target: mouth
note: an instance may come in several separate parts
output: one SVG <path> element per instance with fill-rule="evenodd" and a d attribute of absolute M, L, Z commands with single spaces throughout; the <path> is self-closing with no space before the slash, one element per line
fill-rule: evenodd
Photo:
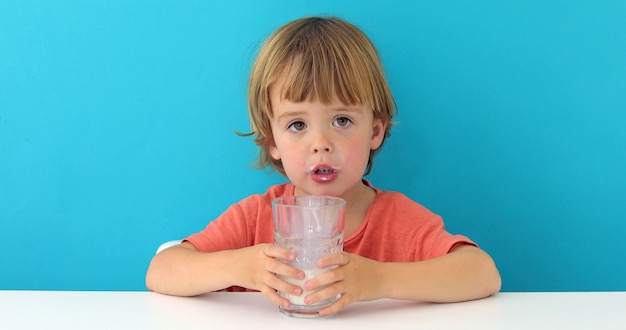
<path fill-rule="evenodd" d="M 310 174 L 315 174 L 319 175 L 332 174 L 338 172 L 338 169 L 334 167 L 327 165 L 315 165 L 307 172 Z"/>
<path fill-rule="evenodd" d="M 315 174 L 330 174 L 335 172 L 335 170 L 331 168 L 320 168 L 313 172 Z"/>
<path fill-rule="evenodd" d="M 327 165 L 321 164 L 312 167 L 308 172 L 313 181 L 320 183 L 327 183 L 331 182 L 337 178 L 340 169 Z"/>

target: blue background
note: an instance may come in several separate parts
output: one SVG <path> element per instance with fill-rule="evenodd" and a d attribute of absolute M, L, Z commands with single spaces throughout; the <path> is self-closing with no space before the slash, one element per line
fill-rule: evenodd
<path fill-rule="evenodd" d="M 280 25 L 301 16 L 327 14 L 342 16 L 363 29 L 378 47 L 400 110 L 398 122 L 368 178 L 379 188 L 401 191 L 444 217 L 449 231 L 469 235 L 494 257 L 503 276 L 503 291 L 551 291 L 626 290 L 626 85 L 626 2 L 619 1 L 330 1 L 0 1 L 0 244 L 0 289 L 144 290 L 144 272 L 159 243 L 198 231 L 231 204 L 284 179 L 270 172 L 250 169 L 257 150 L 251 139 L 237 136 L 234 131 L 247 131 L 246 86 L 250 65 L 261 41 Z"/>

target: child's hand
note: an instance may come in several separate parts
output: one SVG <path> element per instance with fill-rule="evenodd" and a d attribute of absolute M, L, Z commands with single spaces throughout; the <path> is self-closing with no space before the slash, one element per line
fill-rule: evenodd
<path fill-rule="evenodd" d="M 289 293 L 293 295 L 300 295 L 303 290 L 299 287 L 288 283 L 280 279 L 277 275 L 282 275 L 298 279 L 304 279 L 305 275 L 303 271 L 299 270 L 284 263 L 276 259 L 282 259 L 286 261 L 292 261 L 296 258 L 293 253 L 283 248 L 270 244 L 259 244 L 254 246 L 243 248 L 239 250 L 241 254 L 237 264 L 239 267 L 235 266 L 232 273 L 235 276 L 239 277 L 238 281 L 240 286 L 260 291 L 274 303 L 285 307 L 289 307 L 290 303 L 288 299 L 281 297 L 275 290 Z"/>
<path fill-rule="evenodd" d="M 354 254 L 344 252 L 332 254 L 319 260 L 317 264 L 317 268 L 325 268 L 330 266 L 337 265 L 338 267 L 330 270 L 304 283 L 304 290 L 315 290 L 319 287 L 328 286 L 305 297 L 305 303 L 309 304 L 313 304 L 335 296 L 341 293 L 341 298 L 337 301 L 329 306 L 324 308 L 320 311 L 320 315 L 332 315 L 345 307 L 355 301 L 375 300 L 382 297 L 378 268 L 379 262 Z"/>

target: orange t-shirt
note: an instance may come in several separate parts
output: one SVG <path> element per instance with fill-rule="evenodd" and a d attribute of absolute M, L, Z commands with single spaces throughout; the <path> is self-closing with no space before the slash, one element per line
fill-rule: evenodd
<path fill-rule="evenodd" d="M 350 237 L 344 237 L 344 251 L 379 261 L 388 262 L 412 262 L 433 258 L 447 254 L 451 249 L 459 244 L 477 245 L 464 236 L 451 234 L 446 231 L 441 217 L 400 193 L 380 190 L 372 187 L 376 191 L 376 196 L 360 226 Z M 209 252 L 247 247 L 261 243 L 274 243 L 273 224 L 271 201 L 277 197 L 294 195 L 294 185 L 290 183 L 271 186 L 265 193 L 252 195 L 231 206 L 215 220 L 209 223 L 205 229 L 186 238 L 200 251 Z"/>

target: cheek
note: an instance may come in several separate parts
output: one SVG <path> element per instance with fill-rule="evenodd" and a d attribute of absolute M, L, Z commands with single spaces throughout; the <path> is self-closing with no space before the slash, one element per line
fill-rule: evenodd
<path fill-rule="evenodd" d="M 367 164 L 369 157 L 370 152 L 370 148 L 368 144 L 364 144 L 362 140 L 356 140 L 349 143 L 346 147 L 346 154 L 347 158 L 350 163 L 354 163 Z"/>
<path fill-rule="evenodd" d="M 282 162 L 284 168 L 287 170 L 287 168 L 295 166 L 298 159 L 293 145 L 287 142 L 283 141 L 279 141 L 277 144 L 270 148 L 270 154 L 273 158 Z"/>
<path fill-rule="evenodd" d="M 286 155 L 281 158 L 281 162 L 284 170 L 287 176 L 291 180 L 296 180 L 298 176 L 305 173 L 302 169 L 306 166 L 300 162 L 302 161 L 296 157 Z"/>

